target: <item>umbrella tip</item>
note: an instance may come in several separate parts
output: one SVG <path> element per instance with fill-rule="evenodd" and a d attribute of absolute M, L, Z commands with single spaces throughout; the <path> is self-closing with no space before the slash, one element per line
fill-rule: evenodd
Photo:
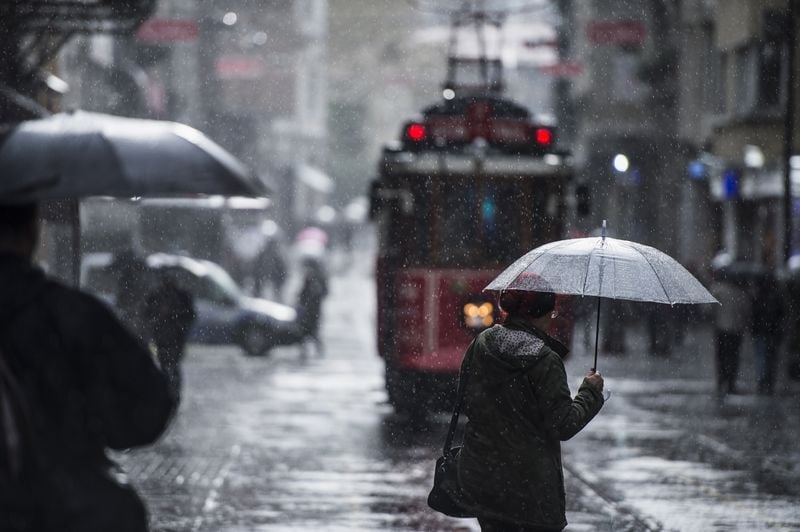
<path fill-rule="evenodd" d="M 607 221 L 604 219 L 602 222 L 602 239 L 605 240 L 607 232 Z"/>

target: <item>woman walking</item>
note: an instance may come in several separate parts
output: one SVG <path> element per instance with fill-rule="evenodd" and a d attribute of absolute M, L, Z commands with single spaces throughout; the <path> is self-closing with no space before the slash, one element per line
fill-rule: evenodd
<path fill-rule="evenodd" d="M 603 404 L 603 377 L 594 371 L 588 372 L 575 398 L 571 397 L 562 357 L 568 352 L 565 346 L 543 332 L 555 316 L 555 293 L 503 291 L 498 304 L 508 315 L 504 323 L 486 330 L 478 336 L 465 357 L 461 378 L 466 367 L 469 373 L 464 400 L 464 410 L 468 418 L 459 466 L 459 475 L 463 491 L 475 504 L 482 531 L 561 531 L 567 524 L 560 442 L 577 434 L 598 412 Z"/>

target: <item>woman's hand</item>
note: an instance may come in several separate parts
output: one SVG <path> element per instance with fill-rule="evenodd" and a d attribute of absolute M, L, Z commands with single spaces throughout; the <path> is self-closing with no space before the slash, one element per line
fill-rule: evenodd
<path fill-rule="evenodd" d="M 604 385 L 604 380 L 601 374 L 592 369 L 591 368 L 585 377 L 586 381 L 593 386 L 602 394 Z"/>

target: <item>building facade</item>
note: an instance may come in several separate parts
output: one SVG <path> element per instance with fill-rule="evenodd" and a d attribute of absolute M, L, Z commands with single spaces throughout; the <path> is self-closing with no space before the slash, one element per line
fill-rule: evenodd
<path fill-rule="evenodd" d="M 562 62 L 580 66 L 579 74 L 572 79 L 562 121 L 570 126 L 582 179 L 591 189 L 593 224 L 605 217 L 618 236 L 644 241 L 676 256 L 681 262 L 702 271 L 718 252 L 727 252 L 732 258 L 773 268 L 783 265 L 787 240 L 797 250 L 799 238 L 785 229 L 784 182 L 787 130 L 794 131 L 798 116 L 786 116 L 789 77 L 788 43 L 797 23 L 786 0 L 693 0 L 683 1 L 655 0 L 639 3 L 633 10 L 629 2 L 581 2 L 563 0 L 559 3 L 564 19 L 561 31 Z M 792 198 L 792 225 L 799 214 L 796 201 Z"/>
<path fill-rule="evenodd" d="M 277 219 L 289 232 L 313 219 L 317 209 L 326 204 L 333 185 L 324 170 L 327 163 L 327 87 L 326 80 L 327 0 L 284 0 L 268 2 L 249 0 L 216 1 L 158 0 L 152 15 L 134 32 L 124 35 L 92 35 L 73 40 L 62 54 L 61 69 L 71 88 L 65 99 L 67 106 L 120 115 L 173 120 L 198 128 L 254 169 L 271 186 Z"/>
<path fill-rule="evenodd" d="M 710 151 L 712 155 L 709 175 L 711 196 L 722 212 L 722 248 L 736 259 L 778 269 L 785 265 L 785 249 L 798 250 L 797 231 L 786 231 L 784 168 L 793 161 L 789 156 L 797 151 L 796 137 L 791 149 L 786 151 L 787 127 L 795 132 L 798 115 L 788 116 L 789 68 L 793 70 L 794 84 L 792 88 L 796 96 L 797 64 L 789 66 L 789 43 L 798 21 L 790 12 L 788 2 L 779 0 L 732 0 L 716 2 L 713 23 L 714 37 L 712 51 L 719 74 L 714 105 L 706 110 L 706 118 L 711 120 L 713 128 L 709 138 Z M 798 215 L 795 194 L 790 191 L 791 207 L 787 221 L 794 226 Z"/>
<path fill-rule="evenodd" d="M 674 215 L 674 205 L 679 203 L 683 161 L 687 156 L 676 134 L 677 124 L 675 112 L 678 96 L 675 14 L 665 2 L 641 2 L 633 10 L 629 1 L 564 1 L 559 3 L 563 18 L 560 41 L 561 62 L 578 67 L 566 87 L 568 94 L 559 122 L 566 124 L 578 168 L 578 182 L 588 187 L 591 207 L 589 215 L 578 223 L 580 232 L 591 232 L 607 219 L 613 236 L 644 242 L 670 253 L 677 251 L 680 219 Z"/>

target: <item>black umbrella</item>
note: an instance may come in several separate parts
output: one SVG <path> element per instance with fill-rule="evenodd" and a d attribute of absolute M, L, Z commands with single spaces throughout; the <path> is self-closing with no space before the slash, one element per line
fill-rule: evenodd
<path fill-rule="evenodd" d="M 15 201 L 76 198 L 95 196 L 129 197 L 138 196 L 182 196 L 200 194 L 216 194 L 230 196 L 261 196 L 269 192 L 262 181 L 231 154 L 194 128 L 173 122 L 127 118 L 80 111 L 76 111 L 21 123 L 0 138 L 0 201 Z"/>

